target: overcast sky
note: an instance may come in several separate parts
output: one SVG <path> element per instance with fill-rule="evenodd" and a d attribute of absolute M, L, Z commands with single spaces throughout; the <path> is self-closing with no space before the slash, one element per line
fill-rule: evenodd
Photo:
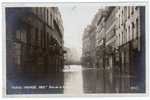
<path fill-rule="evenodd" d="M 76 6 L 78 5 L 74 6 L 59 7 L 59 9 L 61 13 L 63 21 L 64 29 L 64 46 L 71 48 L 77 48 L 79 52 L 80 51 L 82 50 L 82 35 L 85 27 L 89 24 L 90 24 L 99 7 L 97 6 L 89 6 L 91 7 L 85 6 Z"/>

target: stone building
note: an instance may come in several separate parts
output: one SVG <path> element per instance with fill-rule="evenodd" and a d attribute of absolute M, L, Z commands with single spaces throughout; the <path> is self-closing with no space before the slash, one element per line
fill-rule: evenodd
<path fill-rule="evenodd" d="M 100 16 L 97 24 L 96 47 L 96 53 L 97 67 L 100 71 L 101 80 L 103 81 L 103 87 L 102 87 L 104 91 L 101 92 L 112 92 L 114 91 L 113 86 L 113 70 L 115 66 L 115 61 L 114 63 L 115 58 L 115 54 L 114 53 L 116 49 L 115 50 L 116 37 L 116 33 L 115 29 L 116 25 L 116 8 L 114 7 L 107 7 L 104 9 L 99 10 L 102 12 L 97 12 L 102 16 Z"/>
<path fill-rule="evenodd" d="M 144 76 L 145 70 L 145 39 L 145 7 L 139 6 L 127 6 L 125 7 L 117 7 L 117 15 L 116 13 L 117 18 L 116 31 L 117 36 L 116 41 L 117 39 L 116 46 L 117 50 L 118 48 L 118 53 L 116 59 L 118 59 L 119 64 L 120 76 L 120 86 L 119 88 L 120 92 L 133 92 L 137 91 L 140 92 L 144 92 L 145 84 L 145 74 Z"/>
<path fill-rule="evenodd" d="M 82 39 L 83 43 L 83 45 L 82 52 L 83 50 L 82 55 L 82 64 L 86 66 L 87 67 L 93 67 L 93 63 L 92 59 L 93 55 L 91 55 L 92 53 L 92 49 L 94 49 L 90 47 L 94 45 L 91 45 L 94 41 L 91 42 L 92 39 L 93 41 L 93 34 L 95 33 L 92 33 L 93 26 L 92 25 L 88 25 L 90 26 L 86 26 L 88 27 L 84 30 L 84 34 Z"/>
<path fill-rule="evenodd" d="M 99 18 L 97 22 L 96 38 L 96 44 L 95 48 L 96 54 L 96 60 L 97 74 L 98 78 L 97 76 L 97 80 L 99 80 L 101 84 L 96 84 L 97 89 L 96 90 L 97 92 L 104 93 L 105 91 L 105 83 L 106 85 L 105 78 L 105 71 L 104 73 L 105 65 L 105 36 L 106 38 L 105 33 L 105 21 L 106 17 L 108 14 L 106 10 L 104 9 L 98 9 L 100 10 L 96 13 L 99 14 Z"/>
<path fill-rule="evenodd" d="M 83 42 L 82 57 L 82 62 L 87 65 L 89 66 L 90 64 L 90 67 L 96 67 L 96 35 L 97 27 L 97 23 L 99 19 L 99 16 L 101 16 L 101 14 L 97 13 L 94 17 L 90 25 L 89 25 L 85 28 L 83 38 L 82 37 Z M 98 13 L 100 11 L 99 9 Z"/>
<path fill-rule="evenodd" d="M 9 7 L 11 8 L 6 8 L 6 51 L 7 57 L 6 61 L 7 63 L 7 78 L 12 78 L 16 76 L 17 75 L 21 75 L 26 77 L 31 76 L 35 77 L 39 77 L 43 75 L 46 75 L 53 72 L 59 71 L 62 69 L 64 60 L 63 53 L 64 53 L 63 46 L 63 32 L 64 32 L 62 20 L 61 15 L 58 8 L 56 7 L 37 7 L 29 8 L 31 7 L 21 8 L 14 8 Z"/>
<path fill-rule="evenodd" d="M 104 59 L 104 63 L 105 63 L 104 67 L 105 73 L 105 77 L 108 77 L 105 80 L 105 81 L 107 84 L 105 86 L 105 92 L 112 92 L 114 91 L 113 86 L 113 81 L 114 83 L 113 76 L 114 78 L 113 72 L 115 65 L 115 61 L 114 63 L 115 58 L 114 54 L 115 50 L 116 36 L 116 28 L 115 30 L 116 24 L 116 8 L 114 7 L 106 7 L 105 10 L 106 8 L 107 15 L 105 21 L 105 45 L 104 49 L 105 47 L 104 57 L 105 55 Z"/>
<path fill-rule="evenodd" d="M 103 92 L 121 92 L 125 93 L 130 92 L 144 92 L 145 90 L 145 7 L 141 6 L 115 6 L 117 7 L 109 6 L 111 7 L 106 7 L 103 9 L 99 9 L 99 10 L 96 14 L 93 20 L 95 20 L 94 23 L 95 28 L 96 28 L 94 33 L 96 38 L 92 39 L 95 41 L 95 62 L 97 70 L 97 75 L 100 76 L 98 80 L 101 80 L 101 86 L 98 86 L 99 90 L 96 91 Z M 90 32 L 85 29 L 83 41 L 83 56 L 84 58 L 86 54 L 86 57 L 90 58 L 91 56 L 89 52 L 90 52 L 91 45 L 90 38 L 91 34 L 89 34 Z M 89 59 L 86 62 L 94 61 Z"/>
<path fill-rule="evenodd" d="M 104 43 L 105 39 L 105 20 L 107 13 L 104 9 L 100 9 L 99 13 L 101 16 L 100 15 L 99 19 L 97 23 L 96 38 L 96 64 L 98 68 L 103 69 L 104 69 L 104 62 L 103 64 L 104 60 L 103 56 L 104 52 L 103 54 L 104 50 L 104 47 L 105 43 L 104 45 L 105 41 Z"/>

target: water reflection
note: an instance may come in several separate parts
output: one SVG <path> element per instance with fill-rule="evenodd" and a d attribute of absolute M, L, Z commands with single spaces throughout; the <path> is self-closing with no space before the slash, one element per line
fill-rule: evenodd
<path fill-rule="evenodd" d="M 52 73 L 50 73 L 44 77 L 40 79 L 18 79 L 20 78 L 13 80 L 6 80 L 8 81 L 7 84 L 8 89 L 7 92 L 9 92 L 11 94 L 49 94 L 69 94 L 78 95 L 86 93 L 86 94 L 91 93 L 114 93 L 118 91 L 118 92 L 120 91 L 116 89 L 112 86 L 118 85 L 116 86 L 120 86 L 118 82 L 114 82 L 117 84 L 114 84 L 113 79 L 114 76 L 113 75 L 111 69 L 107 70 L 92 68 L 83 67 L 80 65 L 65 65 L 64 68 L 62 72 Z M 15 90 L 11 89 L 11 86 L 32 86 L 34 85 L 38 87 L 39 86 L 46 86 L 46 88 L 42 89 L 38 88 L 34 89 L 17 89 Z"/>
<path fill-rule="evenodd" d="M 85 67 L 81 68 L 83 67 L 79 65 L 72 65 L 68 66 L 65 66 L 64 75 L 64 94 L 79 94 L 86 93 L 84 94 L 93 93 L 111 93 L 116 92 L 113 89 L 112 75 L 112 71 L 110 70 L 108 70 L 104 71 L 103 69 L 89 68 Z"/>
<path fill-rule="evenodd" d="M 82 79 L 83 81 L 82 76 L 82 67 L 79 65 L 68 65 L 70 66 L 65 66 L 64 73 L 64 94 L 82 94 L 83 92 L 83 84 Z"/>
<path fill-rule="evenodd" d="M 63 72 L 56 72 L 58 73 L 54 72 L 56 73 L 51 73 L 47 74 L 44 76 L 40 75 L 43 77 L 37 78 L 33 77 L 27 78 L 21 77 L 17 77 L 13 79 L 7 79 L 7 94 L 63 94 L 64 77 Z M 31 88 L 34 87 L 36 88 Z"/>
<path fill-rule="evenodd" d="M 106 71 L 105 73 L 102 69 L 88 68 L 90 69 L 85 68 L 83 71 L 83 83 L 84 83 L 83 85 L 84 89 L 84 93 L 109 93 L 113 92 L 112 85 L 113 85 L 112 82 L 112 75 L 110 71 Z"/>

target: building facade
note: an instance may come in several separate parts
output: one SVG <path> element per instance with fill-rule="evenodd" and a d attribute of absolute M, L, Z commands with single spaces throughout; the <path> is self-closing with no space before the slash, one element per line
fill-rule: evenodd
<path fill-rule="evenodd" d="M 84 34 L 82 39 L 83 41 L 83 45 L 82 52 L 83 50 L 82 55 L 82 64 L 85 65 L 87 66 L 85 67 L 94 67 L 95 65 L 95 58 L 96 60 L 95 56 L 96 52 L 95 54 L 95 39 L 96 27 L 92 25 L 91 25 L 87 26 L 88 27 L 84 30 Z"/>
<path fill-rule="evenodd" d="M 145 80 L 142 80 L 141 76 L 142 77 L 145 79 L 145 75 L 143 74 L 145 71 L 145 39 L 145 8 L 141 6 L 129 6 L 125 7 L 118 7 L 117 10 L 117 17 L 116 32 L 117 36 L 116 41 L 117 39 L 116 46 L 116 47 L 118 51 L 118 58 L 116 57 L 118 59 L 119 63 L 118 63 L 120 67 L 119 66 L 120 74 L 120 86 L 119 88 L 120 92 L 133 92 L 137 91 L 140 92 L 144 91 L 145 84 Z M 141 85 L 142 84 L 144 85 Z"/>
<path fill-rule="evenodd" d="M 90 40 L 88 31 L 90 27 L 91 26 L 87 26 L 84 31 L 83 38 L 82 39 L 83 43 L 82 46 L 83 44 L 82 53 L 82 65 L 85 65 L 90 66 L 91 65 L 90 62 L 91 64 L 90 59 L 90 48 L 89 50 L 90 44 Z"/>
<path fill-rule="evenodd" d="M 97 33 L 96 35 L 98 22 L 100 16 L 101 16 L 100 12 L 102 11 L 100 10 L 99 9 L 96 15 L 95 15 L 90 25 L 87 26 L 84 31 L 82 41 L 83 41 L 82 56 L 82 62 L 84 65 L 88 65 L 88 66 L 96 68 L 97 61 L 96 60 L 96 41 L 97 43 L 96 38 Z"/>
<path fill-rule="evenodd" d="M 64 60 L 63 53 L 64 53 L 63 46 L 64 41 L 63 40 L 63 32 L 64 32 L 62 20 L 61 15 L 58 8 L 56 7 L 51 7 L 47 8 L 43 7 L 34 7 L 32 8 L 28 7 L 26 8 L 6 8 L 6 51 L 7 57 L 6 55 L 7 69 L 7 78 L 12 78 L 16 76 L 17 75 L 21 75 L 27 77 L 27 76 L 40 77 L 40 76 L 59 71 L 63 68 L 63 64 Z"/>
<path fill-rule="evenodd" d="M 145 37 L 145 7 L 141 6 L 118 6 L 114 7 L 109 6 L 111 7 L 106 7 L 103 9 L 99 9 L 94 18 L 96 19 L 94 26 L 96 27 L 95 38 L 95 50 L 95 59 L 96 67 L 99 72 L 97 73 L 100 79 L 103 83 L 98 91 L 103 92 L 120 92 L 124 93 L 133 92 L 144 92 L 145 90 Z M 83 56 L 81 57 L 84 57 L 85 51 L 88 50 L 90 51 L 90 45 L 91 45 L 89 40 L 90 36 L 89 34 L 86 34 L 86 39 L 85 36 L 84 36 L 83 43 Z M 86 54 L 91 57 L 88 53 Z M 85 35 L 86 31 L 85 30 L 84 34 Z"/>

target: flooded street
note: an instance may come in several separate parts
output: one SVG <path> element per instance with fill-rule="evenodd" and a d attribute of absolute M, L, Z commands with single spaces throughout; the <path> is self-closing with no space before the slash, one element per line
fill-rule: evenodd
<path fill-rule="evenodd" d="M 65 66 L 64 73 L 64 94 L 82 94 L 83 92 L 83 81 L 82 70 L 83 70 L 81 66 L 79 65 L 68 65 L 70 66 Z"/>
<path fill-rule="evenodd" d="M 132 5 L 118 6 L 109 4 L 109 5 L 106 4 L 99 6 L 98 2 L 89 4 L 87 3 L 71 4 L 49 3 L 50 6 L 45 6 L 45 4 L 40 4 L 39 6 L 27 7 L 21 6 L 16 7 L 4 5 L 5 32 L 4 33 L 4 50 L 2 50 L 4 55 L 4 73 L 3 77 L 4 85 L 4 92 L 9 95 L 22 94 L 55 94 L 76 95 L 78 96 L 86 94 L 129 93 L 146 93 L 147 82 L 146 73 L 147 69 L 146 64 L 145 25 L 146 5 Z"/>
<path fill-rule="evenodd" d="M 89 94 L 96 93 L 118 93 L 121 85 L 120 80 L 121 82 L 120 78 L 118 78 L 112 75 L 112 70 L 110 69 L 105 70 L 96 68 L 89 68 L 85 66 L 84 67 L 80 65 L 65 65 L 63 71 L 61 72 L 54 73 L 50 73 L 44 78 L 34 79 L 30 78 L 26 79 L 8 80 L 10 84 L 6 84 L 9 88 L 8 92 L 11 93 L 22 94 L 20 93 L 27 94 L 39 93 L 44 94 L 56 94 L 75 95 Z M 128 78 L 124 77 L 124 79 L 122 76 L 122 81 L 123 79 L 126 83 Z M 114 77 L 115 77 L 117 81 L 113 81 Z"/>
<path fill-rule="evenodd" d="M 103 77 L 104 79 L 103 74 L 101 70 L 98 70 L 94 68 L 85 68 L 80 65 L 72 65 L 68 66 L 65 66 L 65 68 L 63 72 L 64 72 L 64 94 L 75 94 L 92 93 L 99 93 L 110 92 L 114 92 L 111 89 L 111 80 L 108 76 L 106 80 L 105 79 L 105 84 L 103 79 Z"/>

